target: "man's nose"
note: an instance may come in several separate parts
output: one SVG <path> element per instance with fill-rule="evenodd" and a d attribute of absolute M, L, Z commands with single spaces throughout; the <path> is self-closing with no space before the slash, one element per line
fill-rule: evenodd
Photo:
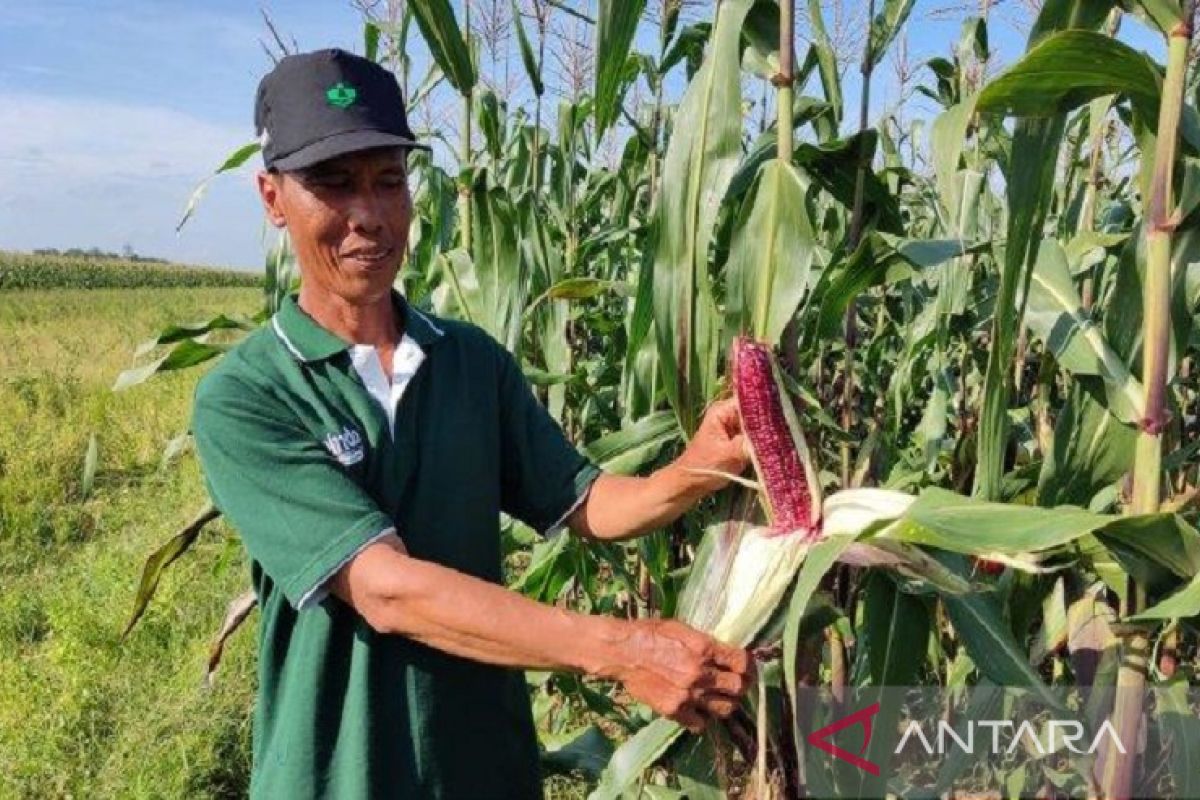
<path fill-rule="evenodd" d="M 352 228 L 359 231 L 371 233 L 379 231 L 383 227 L 384 211 L 381 201 L 374 192 L 368 190 L 357 193 L 349 208 L 349 220 Z"/>

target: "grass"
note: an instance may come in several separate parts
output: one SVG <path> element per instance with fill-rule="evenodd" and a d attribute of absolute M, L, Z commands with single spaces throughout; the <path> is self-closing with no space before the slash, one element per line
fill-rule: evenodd
<path fill-rule="evenodd" d="M 158 599 L 126 643 L 119 642 L 143 559 L 204 503 L 205 495 L 194 458 L 187 453 L 165 467 L 160 463 L 165 445 L 186 428 L 191 392 L 203 369 L 165 375 L 120 394 L 109 390 L 115 375 L 129 365 L 134 346 L 168 322 L 203 318 L 225 310 L 251 314 L 260 306 L 257 290 L 205 288 L 0 293 L 0 425 L 0 647 L 0 797 L 238 797 L 247 791 L 254 656 L 252 628 L 233 637 L 213 690 L 202 689 L 201 678 L 208 644 L 223 615 L 225 602 L 248 584 L 240 544 L 227 528 L 216 524 L 164 579 Z M 91 496 L 83 498 L 80 479 L 88 438 L 96 434 L 100 464 Z"/>
<path fill-rule="evenodd" d="M 201 685 L 208 648 L 229 601 L 248 585 L 248 573 L 237 536 L 220 522 L 210 526 L 193 549 L 169 569 L 148 612 L 124 644 L 119 641 L 145 557 L 206 502 L 196 459 L 188 450 L 166 466 L 161 461 L 166 444 L 185 430 L 193 387 L 206 367 L 161 375 L 121 393 L 109 391 L 116 374 L 131 365 L 133 349 L 167 323 L 207 318 L 219 312 L 254 313 L 260 305 L 256 289 L 154 289 L 0 293 L 0 493 L 0 799 L 62 797 L 115 798 L 243 798 L 248 788 L 257 614 L 230 642 L 211 691 Z M 81 475 L 90 435 L 98 437 L 99 464 L 91 495 L 83 497 Z M 547 780 L 548 798 L 583 798 L 585 783 L 569 776 Z"/>

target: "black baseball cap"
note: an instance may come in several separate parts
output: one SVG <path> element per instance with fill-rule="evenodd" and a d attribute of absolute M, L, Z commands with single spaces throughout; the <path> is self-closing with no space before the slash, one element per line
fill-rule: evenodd
<path fill-rule="evenodd" d="M 340 49 L 324 50 L 286 56 L 259 83 L 255 105 L 255 128 L 261 142 L 264 163 L 267 168 L 286 171 L 301 169 L 344 154 L 379 147 L 429 148 L 417 141 L 408 124 L 402 93 L 394 75 L 374 62 Z"/>

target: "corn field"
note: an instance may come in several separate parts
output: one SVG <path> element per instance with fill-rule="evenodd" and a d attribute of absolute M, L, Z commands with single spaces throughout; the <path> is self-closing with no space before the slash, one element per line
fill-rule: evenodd
<path fill-rule="evenodd" d="M 261 276 L 234 271 L 113 259 L 0 252 L 0 290 L 95 289 L 126 289 L 146 287 L 214 287 L 259 286 L 263 282 Z"/>
<path fill-rule="evenodd" d="M 801 732 L 798 687 L 825 687 L 837 697 L 869 687 L 1012 687 L 1036 695 L 1065 687 L 1120 688 L 1090 716 L 1135 742 L 1143 718 L 1167 712 L 1142 700 L 1145 690 L 1194 686 L 1200 609 L 1200 385 L 1200 118 L 1192 0 L 1045 0 L 1031 16 L 1026 52 L 1001 68 L 989 48 L 989 2 L 914 80 L 938 111 L 921 125 L 901 119 L 902 105 L 872 120 L 870 93 L 917 0 L 865 1 L 860 49 L 848 58 L 816 0 L 722 0 L 713 7 L 672 0 L 601 0 L 593 4 L 411 0 L 362 6 L 365 54 L 394 68 L 435 153 L 411 156 L 414 222 L 400 288 L 418 306 L 476 323 L 518 355 L 536 392 L 572 439 L 605 471 L 642 475 L 676 456 L 713 400 L 736 394 L 746 419 L 751 388 L 732 368 L 734 346 L 763 354 L 757 388 L 775 398 L 767 440 L 755 441 L 756 473 L 670 527 L 628 544 L 596 544 L 564 536 L 544 541 L 512 519 L 501 523 L 513 588 L 540 601 L 619 617 L 678 616 L 759 654 L 760 685 L 734 717 L 699 738 L 631 703 L 613 686 L 552 673 L 529 676 L 548 770 L 584 773 L 594 797 L 873 796 L 904 792 L 899 777 L 848 772 L 815 759 Z M 949 761 L 937 776 L 938 793 L 998 782 L 1013 796 L 1200 796 L 1195 724 L 1183 735 L 1150 740 L 1143 754 L 1108 752 L 1085 770 L 1042 767 L 982 780 Z M 204 336 L 253 324 L 224 317 L 163 331 L 121 386 L 222 355 Z M 131 625 L 146 608 L 162 572 L 217 514 L 208 508 L 147 562 Z M 282 239 L 267 258 L 263 319 L 296 284 L 297 270 Z M 1164 39 L 1165 64 L 1122 42 L 1122 26 L 1139 26 Z M 735 580 L 756 537 L 769 542 L 771 569 Z M 498 13 L 517 46 L 512 74 L 488 37 Z M 877 762 L 894 749 L 899 732 L 879 723 L 868 752 Z M 584 67 L 561 55 L 564 28 L 587 49 Z M 772 468 L 772 447 L 799 454 L 800 471 Z M 859 72 L 856 98 L 843 93 L 846 62 Z M 257 153 L 249 144 L 217 169 L 233 170 Z M 762 538 L 781 519 L 804 535 Z M 416 51 L 432 56 L 427 75 L 413 74 Z M 230 608 L 235 624 L 251 607 L 240 597 Z"/>

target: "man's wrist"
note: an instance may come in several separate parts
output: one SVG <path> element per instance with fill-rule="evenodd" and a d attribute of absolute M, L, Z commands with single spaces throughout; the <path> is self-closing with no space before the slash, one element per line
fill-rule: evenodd
<path fill-rule="evenodd" d="M 609 617 L 597 616 L 582 616 L 583 629 L 582 646 L 578 652 L 578 657 L 572 665 L 575 669 L 586 676 L 607 679 L 619 679 L 628 660 L 628 650 L 626 646 L 631 632 L 629 624 L 621 620 Z"/>
<path fill-rule="evenodd" d="M 697 472 L 693 472 L 684 464 L 677 460 L 654 472 L 650 477 L 651 481 L 657 484 L 662 495 L 670 506 L 681 511 L 697 503 L 712 492 L 710 485 L 713 477 Z"/>

